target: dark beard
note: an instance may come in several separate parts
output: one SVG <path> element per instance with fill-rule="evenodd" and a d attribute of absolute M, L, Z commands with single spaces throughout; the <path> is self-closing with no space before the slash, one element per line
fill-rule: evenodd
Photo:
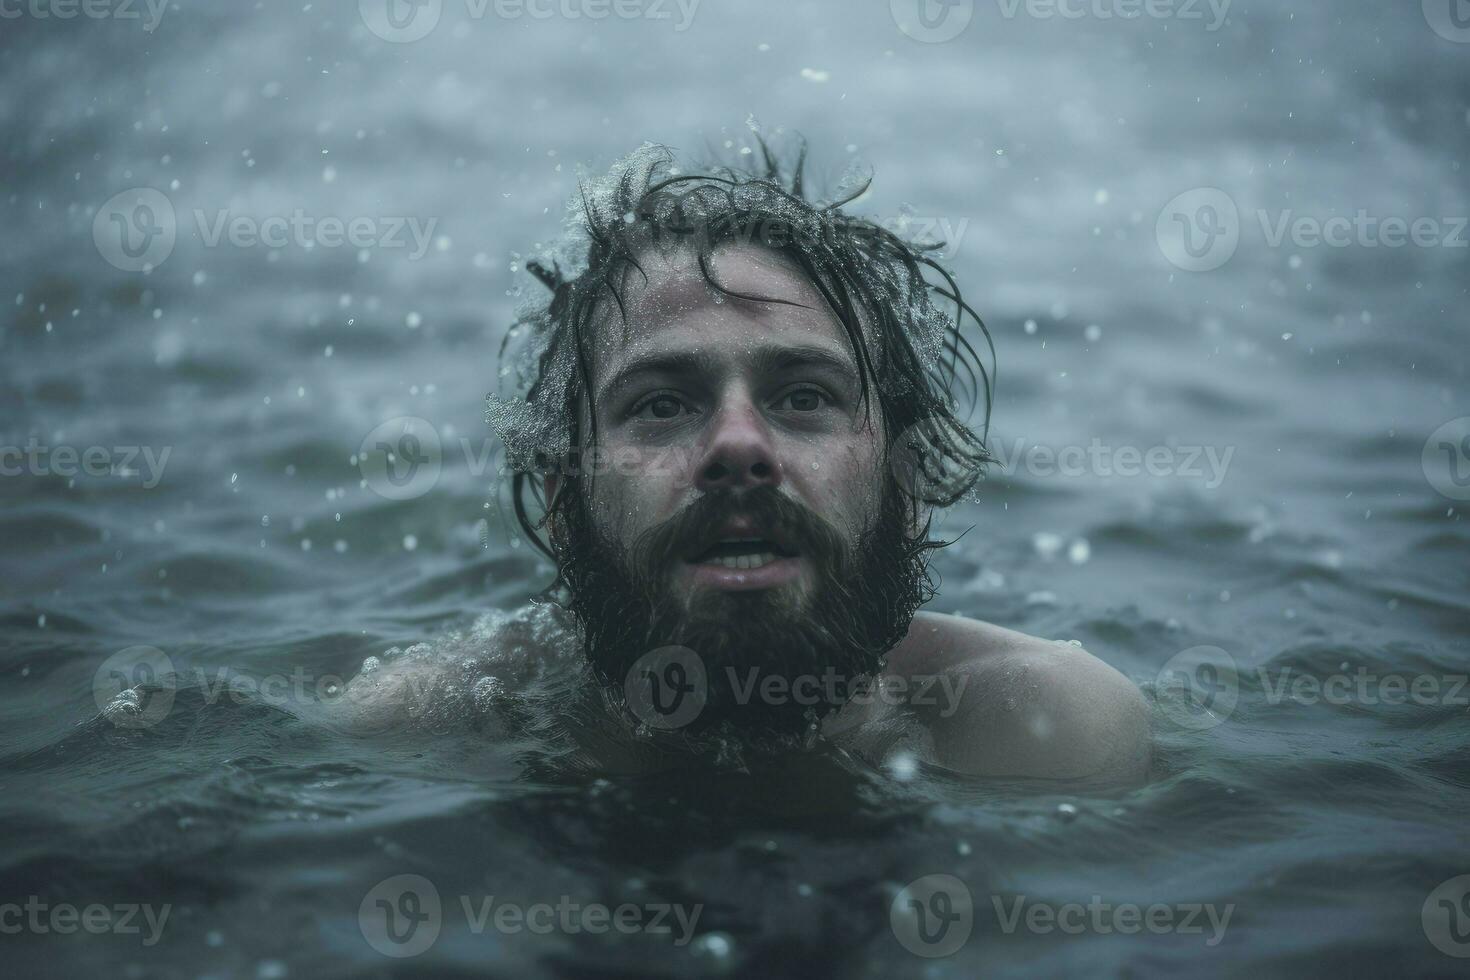
<path fill-rule="evenodd" d="M 797 735 L 814 731 L 820 720 L 866 686 L 883 666 L 886 653 L 904 637 L 915 611 L 933 592 L 927 577 L 926 544 L 909 536 L 904 503 L 897 488 L 887 483 L 874 524 L 852 547 L 832 524 L 771 486 L 709 492 L 626 547 L 599 534 L 579 487 L 565 488 L 576 496 L 560 508 L 555 539 L 562 579 L 570 593 L 569 607 L 579 622 L 587 661 L 613 702 L 626 708 L 625 686 L 636 668 L 645 670 L 650 652 L 678 646 L 696 654 L 707 685 L 695 717 L 678 721 L 684 734 L 717 731 L 747 737 Z M 737 513 L 770 532 L 778 530 L 814 568 L 813 587 L 803 596 L 794 588 L 747 591 L 700 591 L 687 606 L 672 597 L 669 578 L 692 543 L 711 538 Z M 773 683 L 786 695 L 764 696 L 762 685 Z M 805 698 L 791 696 L 800 682 Z"/>

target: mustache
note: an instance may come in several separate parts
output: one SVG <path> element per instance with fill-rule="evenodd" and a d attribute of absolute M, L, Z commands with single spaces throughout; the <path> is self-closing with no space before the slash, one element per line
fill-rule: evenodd
<path fill-rule="evenodd" d="M 764 533 L 779 538 L 796 549 L 798 553 L 821 564 L 836 564 L 847 557 L 847 545 L 840 531 L 823 517 L 768 484 L 745 490 L 721 489 L 708 492 L 668 519 L 647 529 L 633 543 L 630 553 L 635 569 L 655 580 L 671 559 L 688 553 L 691 542 L 712 542 L 734 517 L 745 517 Z"/>

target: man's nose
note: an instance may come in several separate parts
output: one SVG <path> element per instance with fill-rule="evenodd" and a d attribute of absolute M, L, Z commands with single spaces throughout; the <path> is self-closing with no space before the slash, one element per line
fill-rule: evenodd
<path fill-rule="evenodd" d="M 770 432 L 757 408 L 747 397 L 731 397 L 719 410 L 713 422 L 713 428 L 695 473 L 695 486 L 704 491 L 727 488 L 751 487 L 764 484 L 778 486 L 782 478 Z"/>

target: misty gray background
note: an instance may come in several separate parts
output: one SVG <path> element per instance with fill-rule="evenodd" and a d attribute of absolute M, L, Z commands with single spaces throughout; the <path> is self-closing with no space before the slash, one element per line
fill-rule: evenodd
<path fill-rule="evenodd" d="M 1246 668 L 1464 673 L 1468 541 L 1454 478 L 1470 473 L 1470 442 L 1441 456 L 1430 434 L 1469 413 L 1466 309 L 1470 248 L 1271 245 L 1257 217 L 1434 219 L 1448 232 L 1470 212 L 1470 31 L 1465 1 L 1233 2 L 1218 29 L 1207 3 L 1195 19 L 1007 16 L 1002 0 L 976 0 L 959 35 L 933 44 L 906 35 L 887 0 L 706 0 L 665 20 L 470 16 L 464 0 L 445 0 L 433 32 L 408 44 L 378 37 L 357 3 L 184 2 L 147 19 L 0 16 L 0 444 L 169 450 L 164 472 L 69 477 L 46 471 L 0 477 L 0 710 L 28 781 L 12 780 L 4 825 L 37 854 L 70 855 L 108 828 L 145 822 L 128 840 L 176 841 L 179 799 L 220 805 L 198 819 L 295 835 L 239 801 L 278 793 L 275 812 L 312 813 L 342 834 L 310 760 L 256 771 L 239 797 L 211 760 L 277 753 L 280 719 L 251 713 L 225 733 L 134 744 L 129 772 L 96 722 L 90 686 L 98 662 L 129 644 L 152 644 L 183 661 L 270 672 L 302 664 L 351 676 L 365 657 L 521 603 L 549 581 L 549 568 L 503 529 L 482 399 L 497 386 L 499 340 L 532 282 L 523 267 L 555 240 L 577 180 L 653 139 L 696 163 L 801 133 L 811 142 L 811 186 L 823 194 L 856 166 L 876 175 L 859 213 L 960 230 L 945 257 L 998 347 L 994 446 L 1208 447 L 1231 461 L 1221 480 L 998 471 L 941 528 L 966 535 L 936 560 L 943 587 L 935 605 L 1056 639 L 1077 639 L 1158 697 L 1158 670 L 1183 649 L 1216 644 Z M 1423 897 L 1470 861 L 1464 849 L 1464 711 L 1271 704 L 1247 681 L 1234 719 L 1209 733 L 1161 732 L 1157 784 L 1062 831 L 1026 804 L 944 812 L 942 839 L 894 834 L 891 851 L 821 837 L 792 877 L 818 886 L 807 905 L 715 858 L 682 869 L 693 890 L 710 867 L 733 908 L 764 908 L 763 928 L 844 919 L 863 887 L 830 876 L 878 861 L 885 881 L 936 867 L 1041 896 L 1238 901 L 1243 915 L 1219 957 L 1175 937 L 1142 956 L 1133 942 L 972 946 L 1005 969 L 1345 965 L 1418 957 L 1447 970 L 1418 924 Z M 358 882 L 325 845 L 246 852 L 260 874 L 212 906 L 166 951 L 192 976 L 206 927 L 232 929 L 222 959 L 250 973 L 309 912 L 339 916 L 347 957 L 369 955 L 352 923 L 360 893 L 403 861 Z M 433 222 L 428 249 L 208 245 L 193 212 L 260 222 L 299 210 L 313 219 Z M 392 501 L 375 492 L 354 456 L 380 424 L 406 414 L 429 420 L 445 447 L 442 476 L 422 496 Z M 363 814 L 388 798 L 414 801 L 382 833 L 418 835 L 421 871 L 459 868 L 478 837 L 457 823 L 413 823 L 439 805 L 413 781 L 345 775 L 333 804 Z M 1216 188 L 1237 210 L 1235 254 L 1208 272 L 1178 268 L 1156 230 L 1179 194 Z M 109 202 L 140 187 L 167 198 L 177 244 L 152 271 L 124 271 L 108 260 Z M 487 820 L 513 866 L 536 819 L 508 805 Z M 109 888 L 135 895 L 154 858 L 121 847 Z M 15 891 L 51 879 L 20 858 L 3 868 Z M 956 858 L 954 836 L 975 841 L 973 857 Z M 859 916 L 861 937 L 887 932 Z"/>
<path fill-rule="evenodd" d="M 1369 563 L 1402 547 L 1392 512 L 1443 513 L 1417 461 L 1429 432 L 1463 413 L 1466 248 L 1271 247 L 1258 216 L 1449 218 L 1470 213 L 1463 170 L 1470 133 L 1470 45 L 1443 38 L 1419 4 L 1244 2 L 1188 6 L 1190 17 L 1141 18 L 1043 17 L 995 0 L 955 8 L 972 19 L 953 40 L 925 44 L 900 30 L 903 3 L 645 3 L 635 9 L 667 18 L 503 17 L 449 0 L 426 38 L 393 44 L 370 31 L 374 1 L 281 8 L 191 1 L 132 18 L 3 20 L 5 219 L 4 425 L 9 443 L 172 446 L 161 491 L 136 493 L 140 481 L 88 479 L 47 501 L 99 520 L 88 495 L 126 502 L 128 533 L 151 555 L 237 547 L 248 562 L 309 563 L 317 574 L 356 573 L 320 546 L 355 528 L 397 559 L 404 534 L 430 546 L 394 571 L 412 576 L 450 545 L 474 544 L 491 480 L 482 397 L 497 385 L 496 346 L 529 279 L 522 264 L 553 241 L 582 167 L 596 173 L 647 139 L 667 143 L 696 163 L 750 147 L 752 125 L 777 142 L 795 132 L 810 140 L 815 189 L 830 192 L 854 166 L 877 177 L 858 209 L 891 224 L 910 214 L 916 232 L 956 230 L 946 258 L 997 340 L 1000 379 L 992 432 L 1011 460 L 1016 445 L 1209 446 L 1234 453 L 1218 487 L 1201 477 L 1105 479 L 999 472 L 979 512 L 954 517 L 955 527 L 993 520 L 1011 504 L 1038 509 L 1007 529 L 1076 537 L 1174 499 L 1265 529 L 1288 525 Z M 377 424 L 404 414 L 430 419 L 446 444 L 445 476 L 420 507 L 388 506 L 365 486 L 350 457 Z M 209 247 L 195 215 L 259 222 L 300 211 L 312 219 L 413 220 L 433 238 L 397 248 Z M 1220 269 L 1189 273 L 1169 264 L 1155 229 L 1175 196 L 1201 187 L 1222 189 L 1238 207 L 1239 249 Z M 151 273 L 123 272 L 104 261 L 92 228 L 114 195 L 141 187 L 165 193 L 177 215 L 177 246 Z M 1128 576 L 1091 579 L 1084 588 L 1106 602 L 1198 585 L 1139 561 Z M 82 582 L 65 563 L 30 586 L 73 588 Z M 312 555 L 288 550 L 307 526 L 318 528 Z M 1005 540 L 971 535 L 976 561 Z M 169 534 L 140 531 L 162 517 Z"/>

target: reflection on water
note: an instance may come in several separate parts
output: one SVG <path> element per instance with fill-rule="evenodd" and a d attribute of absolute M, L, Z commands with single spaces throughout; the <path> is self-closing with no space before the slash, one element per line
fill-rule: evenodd
<path fill-rule="evenodd" d="M 61 932 L 48 911 L 5 945 L 36 973 L 129 969 L 140 975 L 334 976 L 402 968 L 498 975 L 705 973 L 1243 972 L 1396 965 L 1449 974 L 1465 946 L 1467 715 L 1466 318 L 1470 50 L 1453 5 L 1237 3 L 1200 19 L 1037 16 L 1026 4 L 962 3 L 965 24 L 850 3 L 667 5 L 671 17 L 504 17 L 448 2 L 421 39 L 385 39 L 374 4 L 256 8 L 192 0 L 140 15 L 0 20 L 5 236 L 0 241 L 0 465 L 4 861 L 0 902 L 171 907 L 159 932 Z M 948 259 L 995 333 L 1001 373 L 992 431 L 1001 466 L 943 529 L 970 532 L 937 560 L 944 587 L 936 606 L 1060 640 L 1077 640 L 1139 682 L 1157 703 L 1158 780 L 1138 792 L 1100 796 L 1057 787 L 970 785 L 919 768 L 873 773 L 838 756 L 741 771 L 614 780 L 523 778 L 515 738 L 422 730 L 349 738 L 314 712 L 392 647 L 441 653 L 486 611 L 520 607 L 550 572 L 507 528 L 493 491 L 497 462 L 482 417 L 500 338 L 577 177 L 654 138 L 698 157 L 742 153 L 753 125 L 809 137 L 815 177 L 835 189 L 859 160 L 877 171 L 861 209 L 890 224 L 949 231 Z M 493 915 L 565 898 L 584 906 L 701 909 L 689 933 L 510 929 Z M 166 709 L 147 726 L 117 724 L 162 702 L 102 713 L 93 686 L 106 659 L 138 645 L 155 648 L 176 674 Z M 421 885 L 373 890 L 401 874 L 427 879 L 441 904 L 432 943 L 400 961 L 375 948 L 363 911 L 393 909 L 402 937 L 432 897 Z M 921 937 L 968 910 L 968 933 L 948 959 L 915 956 Z M 1173 926 L 1129 931 L 1126 908 L 1162 905 Z M 418 469 L 395 485 L 378 446 L 405 447 Z"/>

